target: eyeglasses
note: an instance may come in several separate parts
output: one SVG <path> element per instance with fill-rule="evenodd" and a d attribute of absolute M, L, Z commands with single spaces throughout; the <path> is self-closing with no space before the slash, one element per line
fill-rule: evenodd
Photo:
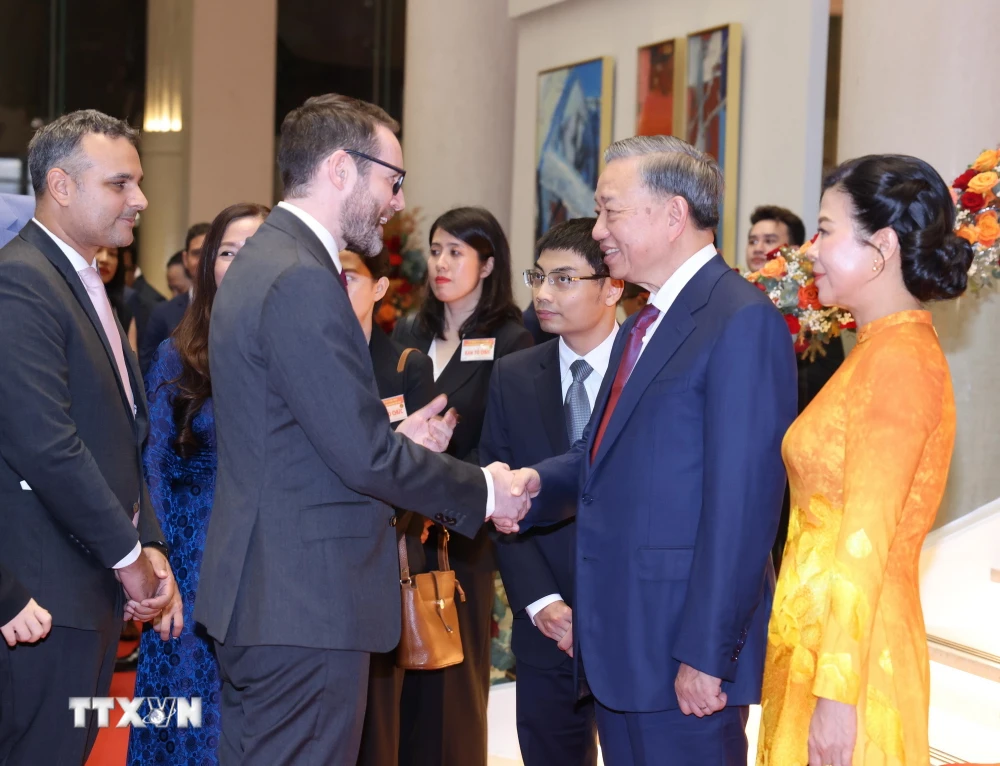
<path fill-rule="evenodd" d="M 401 190 L 406 174 L 405 170 L 379 159 L 358 151 L 350 150 L 345 150 L 346 153 L 376 163 L 392 170 L 400 176 L 393 182 L 392 190 L 394 197 Z"/>
<path fill-rule="evenodd" d="M 599 275 L 581 276 L 572 276 L 561 273 L 551 273 L 547 275 L 540 271 L 528 269 L 523 272 L 524 282 L 533 290 L 541 289 L 542 285 L 547 281 L 549 286 L 561 291 L 568 291 L 578 282 L 583 281 L 602 280 L 608 277 Z"/>

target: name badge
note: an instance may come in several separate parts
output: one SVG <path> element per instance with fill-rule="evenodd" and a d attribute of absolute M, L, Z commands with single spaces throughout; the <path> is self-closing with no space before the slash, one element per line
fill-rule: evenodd
<path fill-rule="evenodd" d="M 470 361 L 489 361 L 494 359 L 495 338 L 484 338 L 482 339 L 467 339 L 463 340 L 460 360 L 463 362 Z"/>
<path fill-rule="evenodd" d="M 403 394 L 387 398 L 382 400 L 388 412 L 390 423 L 395 423 L 404 420 L 407 416 L 405 403 Z"/>

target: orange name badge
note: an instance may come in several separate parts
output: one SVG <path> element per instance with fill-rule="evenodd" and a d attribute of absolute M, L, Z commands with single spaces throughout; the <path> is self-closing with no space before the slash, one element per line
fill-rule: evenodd
<path fill-rule="evenodd" d="M 495 338 L 483 338 L 481 339 L 467 339 L 463 340 L 460 360 L 463 362 L 470 361 L 487 361 L 494 360 Z"/>
<path fill-rule="evenodd" d="M 387 398 L 382 400 L 388 412 L 390 423 L 395 423 L 404 420 L 407 416 L 405 403 L 403 394 Z"/>

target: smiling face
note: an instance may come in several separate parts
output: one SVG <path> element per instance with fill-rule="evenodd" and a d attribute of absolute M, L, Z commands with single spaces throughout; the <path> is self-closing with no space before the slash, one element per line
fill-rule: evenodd
<path fill-rule="evenodd" d="M 386 166 L 359 158 L 354 159 L 363 166 L 364 174 L 359 174 L 353 190 L 344 202 L 341 221 L 343 235 L 347 249 L 369 256 L 376 256 L 383 248 L 383 227 L 395 213 L 405 209 L 405 200 L 402 188 L 394 195 L 393 186 L 400 174 Z M 377 133 L 379 149 L 374 156 L 395 167 L 402 167 L 402 152 L 398 139 L 388 128 L 378 125 Z"/>
<path fill-rule="evenodd" d="M 131 244 L 137 214 L 147 206 L 147 201 L 139 187 L 143 175 L 137 149 L 126 138 L 113 138 L 99 134 L 88 134 L 83 136 L 71 164 L 78 169 L 71 176 L 56 168 L 49 171 L 50 182 L 62 187 L 56 196 L 63 211 L 61 219 L 64 230 L 82 247 L 120 247 Z"/>
<path fill-rule="evenodd" d="M 226 227 L 214 265 L 214 277 L 217 288 L 221 283 L 228 269 L 238 253 L 263 222 L 263 218 L 253 216 L 234 219 Z"/>
<path fill-rule="evenodd" d="M 599 244 L 612 277 L 640 284 L 649 282 L 653 277 L 666 240 L 667 212 L 664 202 L 644 187 L 640 178 L 640 158 L 628 157 L 610 162 L 600 176 L 595 194 L 597 221 L 592 235 Z"/>
<path fill-rule="evenodd" d="M 836 305 L 850 308 L 855 305 L 884 265 L 884 259 L 880 262 L 879 250 L 863 238 L 856 229 L 850 197 L 835 186 L 823 193 L 821 205 L 817 240 L 808 251 L 808 255 L 814 263 L 814 273 L 820 301 L 825 305 Z"/>

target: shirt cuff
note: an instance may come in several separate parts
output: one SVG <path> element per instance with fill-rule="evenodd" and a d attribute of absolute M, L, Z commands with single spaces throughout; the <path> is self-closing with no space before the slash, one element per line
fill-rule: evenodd
<path fill-rule="evenodd" d="M 495 491 L 493 478 L 491 473 L 485 467 L 481 469 L 485 475 L 488 495 L 487 494 L 486 514 L 485 518 L 488 519 L 492 516 L 495 510 Z"/>
<path fill-rule="evenodd" d="M 130 565 L 136 561 L 141 553 L 142 547 L 138 541 L 132 551 L 112 567 L 114 569 L 121 569 Z"/>
<path fill-rule="evenodd" d="M 543 609 L 554 602 L 563 600 L 562 596 L 558 593 L 554 593 L 537 600 L 526 606 L 525 610 L 529 617 L 533 625 L 535 625 L 535 616 Z"/>

